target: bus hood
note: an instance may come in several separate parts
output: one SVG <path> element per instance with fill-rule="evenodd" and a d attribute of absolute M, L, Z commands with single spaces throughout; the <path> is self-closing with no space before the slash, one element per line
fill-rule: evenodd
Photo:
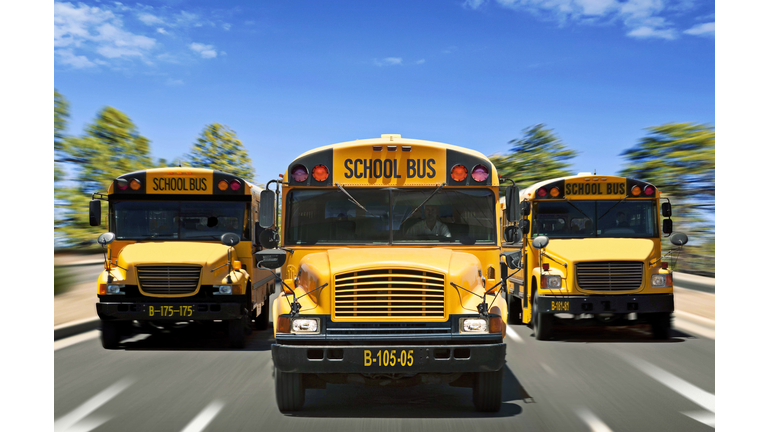
<path fill-rule="evenodd" d="M 586 261 L 647 261 L 652 258 L 654 250 L 654 241 L 650 239 L 604 238 L 590 238 L 586 239 L 551 239 L 544 250 L 564 259 L 577 262 Z"/>
<path fill-rule="evenodd" d="M 118 258 L 118 264 L 127 268 L 128 265 L 155 264 L 192 264 L 204 266 L 226 263 L 228 247 L 222 244 L 197 242 L 148 242 L 127 245 L 122 250 Z"/>
<path fill-rule="evenodd" d="M 353 249 L 336 249 L 327 251 L 331 274 L 343 273 L 374 268 L 387 268 L 400 267 L 415 268 L 442 273 L 448 273 L 454 252 L 450 249 L 434 248 L 358 248 Z"/>

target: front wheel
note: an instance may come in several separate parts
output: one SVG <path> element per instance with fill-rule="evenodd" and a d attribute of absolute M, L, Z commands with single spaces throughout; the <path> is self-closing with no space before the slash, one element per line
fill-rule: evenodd
<path fill-rule="evenodd" d="M 303 375 L 299 373 L 286 373 L 275 369 L 275 390 L 277 406 L 281 412 L 299 411 L 302 408 L 305 400 L 305 389 L 303 383 Z"/>
<path fill-rule="evenodd" d="M 121 337 L 121 326 L 119 322 L 115 321 L 109 321 L 101 320 L 101 340 L 103 348 L 108 349 L 115 349 L 119 344 Z"/>
<path fill-rule="evenodd" d="M 651 324 L 653 339 L 662 340 L 666 340 L 670 338 L 671 320 L 671 313 L 656 313 L 651 316 Z"/>
<path fill-rule="evenodd" d="M 538 309 L 538 298 L 539 300 L 538 292 L 535 292 L 532 307 L 533 308 L 532 312 L 533 316 L 532 318 L 534 334 L 537 340 L 547 340 L 552 338 L 554 322 L 554 316 L 550 314 L 542 314 Z"/>
<path fill-rule="evenodd" d="M 474 374 L 473 385 L 473 402 L 477 411 L 484 412 L 499 412 L 502 401 L 503 375 L 503 369 L 500 370 L 492 372 L 479 372 Z"/>
<path fill-rule="evenodd" d="M 245 330 L 243 322 L 243 319 L 234 319 L 227 321 L 228 325 L 228 331 L 229 341 L 230 347 L 239 349 L 244 347 L 245 335 Z"/>
<path fill-rule="evenodd" d="M 523 324 L 522 315 L 522 299 L 515 297 L 510 295 L 510 300 L 508 306 L 508 324 L 514 325 L 518 325 Z"/>
<path fill-rule="evenodd" d="M 254 329 L 259 331 L 268 329 L 269 324 L 269 298 L 265 297 L 264 305 L 261 308 L 261 312 L 259 316 L 254 317 Z"/>

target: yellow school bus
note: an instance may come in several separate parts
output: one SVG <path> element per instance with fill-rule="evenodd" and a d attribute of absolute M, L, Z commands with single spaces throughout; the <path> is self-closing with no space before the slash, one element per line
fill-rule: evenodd
<path fill-rule="evenodd" d="M 501 295 L 498 174 L 491 162 L 482 153 L 448 144 L 403 138 L 399 135 L 384 135 L 375 139 L 365 139 L 322 147 L 303 154 L 291 162 L 282 178 L 281 248 L 257 253 L 263 267 L 281 268 L 282 292 L 272 305 L 275 342 L 272 347 L 277 403 L 280 411 L 294 411 L 303 407 L 305 388 L 325 388 L 326 383 L 354 383 L 401 386 L 440 382 L 473 389 L 473 403 L 479 411 L 499 411 L 505 361 L 506 303 Z M 269 198 L 263 197 L 260 223 L 266 228 L 272 224 Z M 267 189 L 264 196 L 275 197 L 273 191 Z"/>
<path fill-rule="evenodd" d="M 507 265 L 502 271 L 508 278 L 509 324 L 530 324 L 538 340 L 553 338 L 555 324 L 588 326 L 650 324 L 654 338 L 665 339 L 669 337 L 671 314 L 674 310 L 673 283 L 672 272 L 662 254 L 662 242 L 666 236 L 674 245 L 681 247 L 688 241 L 684 233 L 672 233 L 671 202 L 661 200 L 661 193 L 653 184 L 630 178 L 583 173 L 578 175 L 539 182 L 519 192 L 519 197 L 507 193 L 506 202 L 519 198 L 519 208 L 506 214 L 509 243 L 504 244 L 504 259 Z"/>
<path fill-rule="evenodd" d="M 104 224 L 109 230 L 98 239 L 105 251 L 105 269 L 97 279 L 97 310 L 102 326 L 101 338 L 104 349 L 116 348 L 135 320 L 145 327 L 169 327 L 176 322 L 227 321 L 229 341 L 233 347 L 242 347 L 245 333 L 251 325 L 260 330 L 268 327 L 268 296 L 274 289 L 274 277 L 271 272 L 255 268 L 253 254 L 260 248 L 255 235 L 261 189 L 234 175 L 208 169 L 180 167 L 151 169 L 121 175 L 112 182 L 106 194 L 96 193 L 90 204 L 90 225 L 97 226 Z M 101 201 L 108 201 L 108 212 L 103 221 L 101 215 Z"/>

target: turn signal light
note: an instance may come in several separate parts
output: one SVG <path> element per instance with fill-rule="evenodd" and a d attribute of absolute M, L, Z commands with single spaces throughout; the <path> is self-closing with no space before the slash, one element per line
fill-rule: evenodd
<path fill-rule="evenodd" d="M 552 187 L 549 192 L 551 197 L 558 197 L 560 194 L 559 188 L 555 187 Z"/>
<path fill-rule="evenodd" d="M 299 182 L 304 182 L 308 177 L 308 172 L 306 167 L 302 165 L 295 165 L 291 171 L 291 175 L 294 181 Z"/>
<path fill-rule="evenodd" d="M 466 167 L 462 165 L 456 165 L 452 168 L 451 173 L 451 178 L 455 181 L 463 181 L 466 179 L 467 175 L 468 172 Z"/>
<path fill-rule="evenodd" d="M 141 182 L 137 179 L 132 179 L 130 182 L 130 186 L 132 190 L 139 190 L 141 186 Z"/>
<path fill-rule="evenodd" d="M 277 328 L 276 332 L 279 333 L 290 333 L 291 331 L 291 321 L 290 317 L 284 316 L 278 316 Z"/>
<path fill-rule="evenodd" d="M 478 164 L 473 168 L 472 173 L 472 177 L 475 181 L 480 182 L 484 182 L 488 178 L 489 172 L 488 168 L 482 164 Z"/>
<path fill-rule="evenodd" d="M 227 190 L 229 186 L 228 182 L 225 180 L 221 180 L 218 184 L 218 188 L 222 191 Z"/>
<path fill-rule="evenodd" d="M 549 267 L 549 263 L 544 263 L 543 262 L 542 267 L 544 271 L 549 271 L 550 265 Z"/>
<path fill-rule="evenodd" d="M 232 180 L 231 182 L 230 180 L 229 187 L 234 191 L 238 191 L 241 187 L 241 185 L 239 181 L 237 180 Z"/>
<path fill-rule="evenodd" d="M 490 317 L 489 333 L 502 333 L 502 338 L 506 336 L 506 326 L 503 321 L 501 317 Z"/>
<path fill-rule="evenodd" d="M 664 269 L 668 269 L 668 267 L 669 263 L 667 262 L 662 262 L 661 264 L 661 268 Z"/>
<path fill-rule="evenodd" d="M 323 165 L 318 165 L 313 168 L 312 173 L 313 178 L 317 181 L 321 182 L 326 180 L 329 176 L 329 172 L 327 167 Z"/>
<path fill-rule="evenodd" d="M 234 261 L 232 264 L 232 268 L 237 271 L 241 270 L 242 266 L 241 262 L 239 261 Z"/>
<path fill-rule="evenodd" d="M 98 287 L 98 294 L 101 295 L 106 295 L 107 288 L 107 284 L 99 284 Z"/>
<path fill-rule="evenodd" d="M 640 195 L 641 191 L 641 189 L 639 186 L 635 185 L 631 190 L 632 195 L 636 196 Z"/>

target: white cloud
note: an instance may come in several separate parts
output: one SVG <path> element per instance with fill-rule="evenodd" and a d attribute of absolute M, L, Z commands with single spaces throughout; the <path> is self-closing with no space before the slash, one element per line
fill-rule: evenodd
<path fill-rule="evenodd" d="M 389 57 L 382 60 L 376 59 L 374 59 L 374 63 L 375 65 L 380 67 L 382 66 L 401 65 L 403 60 L 402 58 L 393 57 Z"/>
<path fill-rule="evenodd" d="M 227 23 L 223 23 L 225 24 L 222 24 L 222 28 L 225 30 L 229 31 L 231 28 L 231 24 Z"/>
<path fill-rule="evenodd" d="M 59 50 L 55 50 L 55 53 L 58 57 L 61 63 L 72 66 L 76 68 L 84 68 L 91 67 L 95 66 L 95 63 L 91 61 L 86 57 L 81 55 L 80 56 L 76 55 L 69 49 L 61 49 Z"/>
<path fill-rule="evenodd" d="M 420 65 L 425 63 L 426 61 L 425 59 L 421 59 L 417 61 L 416 64 Z"/>
<path fill-rule="evenodd" d="M 193 43 L 189 45 L 189 48 L 196 52 L 203 58 L 214 58 L 218 55 L 213 45 L 207 45 L 199 43 Z"/>
<path fill-rule="evenodd" d="M 715 36 L 715 22 L 710 22 L 708 23 L 704 23 L 696 25 L 689 29 L 683 32 L 683 33 L 691 35 L 702 36 Z"/>
<path fill-rule="evenodd" d="M 486 0 L 464 0 L 466 1 L 462 4 L 465 8 L 469 8 L 475 10 L 479 8 L 485 1 Z"/>
<path fill-rule="evenodd" d="M 673 30 L 669 29 L 659 29 L 651 27 L 643 26 L 634 29 L 626 34 L 629 36 L 639 38 L 661 38 L 670 40 L 676 38 L 676 34 Z"/>
<path fill-rule="evenodd" d="M 157 30 L 156 31 L 161 34 L 168 35 L 169 33 L 163 28 L 157 28 Z"/>
<path fill-rule="evenodd" d="M 163 20 L 160 18 L 152 14 L 146 13 L 140 13 L 137 18 L 145 24 L 150 26 L 158 24 L 165 24 Z"/>

